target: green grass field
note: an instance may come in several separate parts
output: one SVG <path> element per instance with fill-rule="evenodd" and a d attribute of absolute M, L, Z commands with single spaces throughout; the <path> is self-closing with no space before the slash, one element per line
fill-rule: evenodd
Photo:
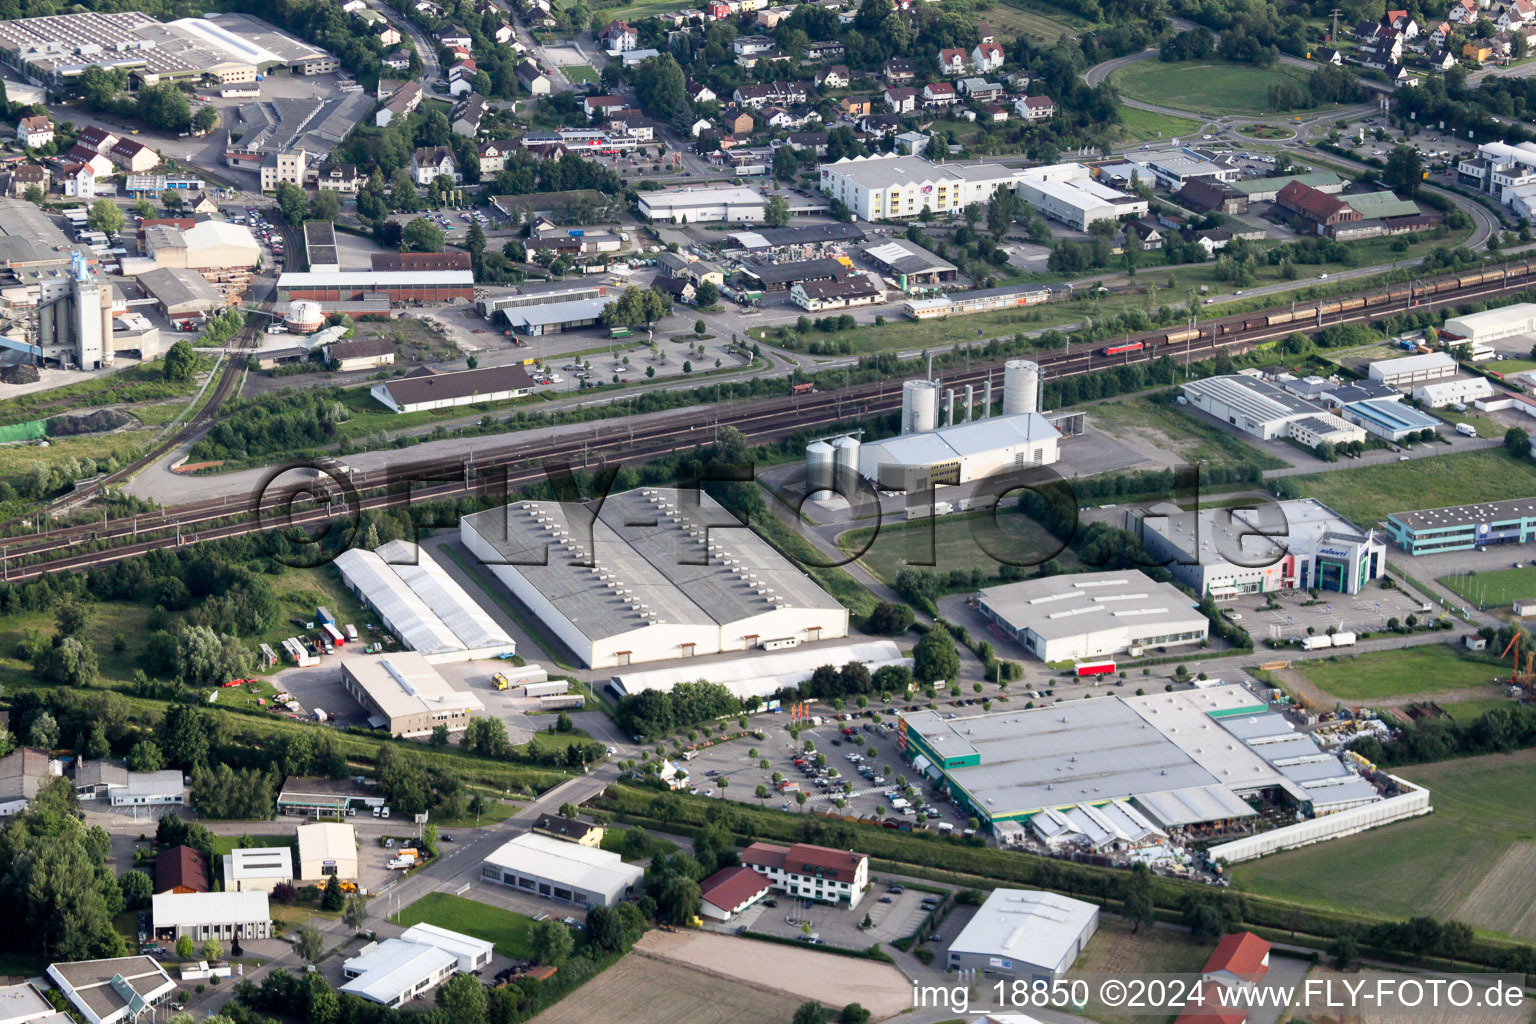
<path fill-rule="evenodd" d="M 1159 446 L 1176 451 L 1187 461 L 1227 465 L 1252 464 L 1266 470 L 1284 468 L 1285 462 L 1200 419 L 1185 409 L 1143 397 L 1096 403 L 1088 408 L 1089 417 L 1109 433 L 1132 434 L 1146 441 L 1156 436 Z"/>
<path fill-rule="evenodd" d="M 243 845 L 248 848 L 282 847 L 291 845 L 292 837 L 285 835 L 254 835 L 245 837 L 249 841 Z M 227 835 L 216 835 L 213 840 L 212 851 L 216 858 L 229 854 L 235 849 L 242 847 L 241 836 Z"/>
<path fill-rule="evenodd" d="M 583 64 L 577 65 L 562 66 L 557 69 L 574 85 L 581 85 L 598 81 L 598 74 L 592 66 Z"/>
<path fill-rule="evenodd" d="M 1527 882 L 1507 879 L 1529 859 L 1533 836 L 1528 795 L 1536 784 L 1536 751 L 1528 750 L 1509 755 L 1492 755 L 1401 769 L 1396 773 L 1431 790 L 1435 813 L 1235 867 L 1236 888 L 1319 908 L 1342 909 L 1379 919 L 1404 919 L 1419 913 L 1461 920 L 1490 932 L 1531 940 L 1536 934 Z"/>
<path fill-rule="evenodd" d="M 1002 564 L 988 549 L 1009 560 L 1042 563 L 1051 556 L 1066 564 L 1075 564 L 1074 555 L 1046 532 L 1010 507 L 996 516 L 998 530 L 994 532 L 988 524 L 991 514 L 986 512 L 942 517 L 932 522 L 932 545 L 930 549 L 927 521 L 885 524 L 877 532 L 872 528 L 854 529 L 839 537 L 839 547 L 850 555 L 869 546 L 859 560 L 872 574 L 888 584 L 893 582 L 898 572 L 909 566 L 943 573 L 953 569 L 979 569 L 988 576 L 996 576 Z"/>
<path fill-rule="evenodd" d="M 1485 502 L 1527 497 L 1536 492 L 1536 467 L 1528 460 L 1515 460 L 1499 450 L 1483 450 L 1297 476 L 1288 478 L 1306 495 L 1318 499 L 1364 527 L 1383 521 L 1390 513 L 1444 507 L 1464 503 Z"/>
<path fill-rule="evenodd" d="M 1272 85 L 1287 81 L 1304 85 L 1307 72 L 1281 64 L 1265 69 L 1249 65 L 1222 62 L 1166 63 L 1156 60 L 1146 60 L 1131 64 L 1114 72 L 1110 78 L 1125 97 L 1170 108 L 1211 114 L 1260 115 L 1275 112 L 1268 110 L 1268 89 Z"/>
<path fill-rule="evenodd" d="M 1493 698 L 1485 700 L 1460 701 L 1452 703 L 1442 703 L 1441 706 L 1456 722 L 1464 727 L 1468 726 L 1484 713 L 1499 708 L 1513 708 L 1516 702 L 1509 698 Z"/>
<path fill-rule="evenodd" d="M 1368 702 L 1374 699 L 1486 685 L 1491 683 L 1499 670 L 1493 665 L 1464 658 L 1447 644 L 1431 644 L 1354 656 L 1297 663 L 1294 668 L 1320 689 L 1347 702 Z"/>
<path fill-rule="evenodd" d="M 1120 110 L 1122 120 L 1121 137 L 1123 141 L 1128 142 L 1181 138 L 1197 133 L 1201 127 L 1200 121 L 1140 109 L 1122 104 Z"/>
<path fill-rule="evenodd" d="M 984 17 L 1001 37 L 1024 35 L 1052 45 L 1064 34 L 1075 36 L 1094 27 L 1094 24 L 1072 13 L 1035 0 L 1004 0 L 988 8 Z"/>
<path fill-rule="evenodd" d="M 1482 608 L 1507 608 L 1516 600 L 1536 598 L 1536 568 L 1509 569 L 1440 577 L 1438 582 L 1470 601 L 1476 606 Z"/>
<path fill-rule="evenodd" d="M 495 944 L 496 952 L 505 956 L 525 959 L 531 957 L 531 931 L 534 921 L 526 916 L 442 892 L 433 892 L 408 906 L 393 917 L 395 923 L 406 926 L 424 922 L 467 934 Z"/>

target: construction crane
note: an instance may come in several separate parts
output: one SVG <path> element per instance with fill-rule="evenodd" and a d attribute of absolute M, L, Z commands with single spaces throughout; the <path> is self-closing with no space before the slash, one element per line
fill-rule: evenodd
<path fill-rule="evenodd" d="M 1508 680 L 1509 686 L 1520 688 L 1529 697 L 1536 689 L 1536 671 L 1533 671 L 1533 661 L 1536 661 L 1536 650 L 1526 650 L 1523 673 L 1521 670 L 1521 640 L 1524 632 L 1517 629 L 1499 657 L 1511 657 L 1511 674 Z"/>

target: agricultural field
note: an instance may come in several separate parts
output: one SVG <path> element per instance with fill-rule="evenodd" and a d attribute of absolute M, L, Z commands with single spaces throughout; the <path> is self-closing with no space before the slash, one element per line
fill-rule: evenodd
<path fill-rule="evenodd" d="M 1011 560 L 1031 562 L 1026 571 L 1052 557 L 1065 564 L 1076 564 L 1073 554 L 1031 520 L 1017 514 L 1011 506 L 996 516 L 997 532 L 986 522 L 993 518 L 990 512 L 942 517 L 932 522 L 932 546 L 930 550 L 929 522 L 886 524 L 878 529 L 864 528 L 849 531 L 838 537 L 839 548 L 851 555 L 867 548 L 858 560 L 875 576 L 889 585 L 901 569 L 911 567 L 940 572 L 977 569 L 990 578 L 997 575 L 1002 565 L 979 540 Z"/>
<path fill-rule="evenodd" d="M 1216 465 L 1255 465 L 1264 470 L 1283 468 L 1287 465 L 1284 461 L 1256 448 L 1200 418 L 1191 411 L 1146 397 L 1138 397 L 1097 403 L 1089 407 L 1089 416 L 1100 428 L 1111 434 L 1134 435 L 1167 451 L 1175 452 L 1188 463 L 1204 462 Z"/>
<path fill-rule="evenodd" d="M 1378 1005 L 1373 1000 L 1342 1013 L 1336 1008 L 1322 1006 L 1327 985 L 1333 985 L 1332 991 L 1338 993 L 1340 984 L 1367 986 L 1365 991 L 1374 991 L 1377 983 L 1398 984 L 1402 976 L 1383 971 L 1353 970 L 1346 973 L 1318 964 L 1308 971 L 1305 982 L 1311 989 L 1298 986 L 1295 1000 L 1291 1003 L 1292 1020 L 1305 1020 L 1320 1024 L 1397 1024 L 1411 1019 L 1416 1024 L 1463 1024 L 1472 1016 L 1481 1024 L 1527 1024 L 1530 1007 L 1480 1007 L 1473 1015 L 1467 1009 L 1449 1006 L 1431 1006 L 1428 1001 L 1411 1008 L 1385 1001 Z M 1307 1001 L 1307 992 L 1317 992 L 1315 999 Z"/>
<path fill-rule="evenodd" d="M 534 1024 L 587 1024 L 592 1021 L 624 1021 L 628 1024 L 673 1024 L 679 1020 L 693 1024 L 782 1024 L 791 1018 L 800 1002 L 788 994 L 763 991 L 688 965 L 631 954 L 532 1020 Z"/>
<path fill-rule="evenodd" d="M 1146 60 L 1128 65 L 1114 72 L 1110 79 L 1125 97 L 1170 108 L 1216 115 L 1261 115 L 1275 112 L 1268 110 L 1268 91 L 1271 85 L 1289 81 L 1304 86 L 1307 75 L 1303 70 L 1284 65 L 1263 69 L 1250 65 L 1216 61 L 1167 63 L 1156 60 Z"/>
<path fill-rule="evenodd" d="M 1312 907 L 1346 910 L 1377 919 L 1404 919 L 1419 913 L 1462 920 L 1481 931 L 1536 942 L 1536 852 L 1529 826 L 1529 793 L 1536 784 L 1536 749 L 1402 768 L 1396 773 L 1432 791 L 1434 814 L 1272 856 L 1234 868 L 1235 887 Z"/>
<path fill-rule="evenodd" d="M 1499 671 L 1499 666 L 1462 657 L 1450 645 L 1437 643 L 1359 655 L 1300 662 L 1291 668 L 1324 693 L 1347 702 L 1363 702 L 1420 693 L 1428 693 L 1490 685 Z"/>
<path fill-rule="evenodd" d="M 1509 610 L 1515 600 L 1536 599 L 1536 567 L 1461 574 L 1439 577 L 1438 582 L 1480 608 Z"/>
<path fill-rule="evenodd" d="M 1121 139 L 1125 142 L 1135 142 L 1182 138 L 1198 133 L 1202 125 L 1196 120 L 1169 115 L 1121 104 Z"/>
<path fill-rule="evenodd" d="M 533 920 L 523 915 L 444 892 L 432 892 L 405 908 L 392 918 L 398 925 L 407 926 L 423 922 L 458 931 L 495 944 L 495 950 L 499 955 L 524 959 L 531 957 L 531 935 Z"/>
<path fill-rule="evenodd" d="M 1528 460 L 1515 460 L 1496 448 L 1469 452 L 1290 477 L 1301 493 L 1319 499 L 1356 523 L 1367 527 L 1385 520 L 1389 513 L 1526 497 L 1536 492 L 1536 466 Z"/>
<path fill-rule="evenodd" d="M 1063 34 L 1073 36 L 1094 28 L 1094 24 L 1070 12 L 1036 0 L 1004 0 L 987 8 L 984 17 L 1002 39 L 1022 34 L 1047 44 L 1054 44 Z"/>

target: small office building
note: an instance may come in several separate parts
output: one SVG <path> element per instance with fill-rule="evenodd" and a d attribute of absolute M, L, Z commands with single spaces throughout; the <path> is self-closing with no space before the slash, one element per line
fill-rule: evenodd
<path fill-rule="evenodd" d="M 350 824 L 334 823 L 313 823 L 299 826 L 297 830 L 300 881 L 307 883 L 326 884 L 332 875 L 344 881 L 357 879 L 358 873 L 358 857 L 355 831 Z"/>
<path fill-rule="evenodd" d="M 387 1007 L 398 1008 L 426 993 L 456 973 L 478 971 L 489 964 L 494 951 L 493 943 L 422 922 L 409 928 L 401 936 L 369 943 L 342 964 L 342 974 L 347 980 L 338 991 Z"/>
<path fill-rule="evenodd" d="M 742 864 L 767 878 L 772 888 L 801 899 L 847 905 L 851 909 L 858 905 L 869 886 L 869 857 L 860 853 L 800 843 L 788 847 L 754 841 L 741 855 Z"/>
<path fill-rule="evenodd" d="M 46 976 L 87 1024 L 115 1024 L 136 1022 L 148 1008 L 154 1016 L 176 990 L 176 983 L 158 962 L 150 956 L 127 957 L 49 964 Z"/>
<path fill-rule="evenodd" d="M 720 869 L 700 883 L 701 896 L 700 915 L 707 919 L 722 922 L 730 921 L 742 912 L 767 896 L 771 888 L 769 878 L 747 867 L 738 865 Z"/>
<path fill-rule="evenodd" d="M 471 716 L 486 710 L 479 698 L 471 692 L 453 688 L 420 653 L 413 651 L 395 651 L 378 657 L 346 659 L 342 664 L 342 685 L 369 714 L 369 724 L 396 737 L 428 737 L 437 726 L 446 726 L 450 732 L 465 730 Z"/>
<path fill-rule="evenodd" d="M 483 880 L 508 886 L 524 892 L 581 906 L 613 906 L 639 892 L 644 873 L 640 867 L 628 864 L 617 854 L 568 842 L 545 835 L 528 833 L 510 840 L 487 857 L 483 863 L 481 876 Z"/>
<path fill-rule="evenodd" d="M 1524 544 L 1536 540 L 1536 499 L 1519 498 L 1504 501 L 1480 503 L 1390 514 L 1387 519 L 1387 531 L 1396 545 L 1414 555 L 1431 554 L 1449 551 L 1478 549 L 1495 544 Z"/>
<path fill-rule="evenodd" d="M 200 892 L 196 893 L 162 893 L 152 897 L 152 917 L 156 937 L 174 940 L 186 936 L 197 942 L 213 939 L 224 941 L 262 939 L 270 936 L 270 918 L 267 892 Z"/>
<path fill-rule="evenodd" d="M 237 848 L 222 857 L 224 890 L 230 892 L 258 892 L 271 893 L 279 883 L 292 882 L 294 878 L 291 847 L 286 846 Z"/>

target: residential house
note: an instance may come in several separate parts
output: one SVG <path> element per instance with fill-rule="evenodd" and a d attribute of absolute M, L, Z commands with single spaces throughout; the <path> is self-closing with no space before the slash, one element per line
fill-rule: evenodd
<path fill-rule="evenodd" d="M 1002 103 L 993 103 L 986 106 L 984 113 L 984 119 L 994 122 L 1004 122 L 1009 119 L 1010 113 L 1008 106 Z"/>
<path fill-rule="evenodd" d="M 698 118 L 690 127 L 690 136 L 696 139 L 699 138 L 701 133 L 705 131 L 713 128 L 713 122 L 707 118 Z"/>
<path fill-rule="evenodd" d="M 758 108 L 766 104 L 790 106 L 806 103 L 810 89 L 805 82 L 778 82 L 765 84 L 748 84 L 740 86 L 733 92 L 733 99 L 738 105 L 751 108 Z"/>
<path fill-rule="evenodd" d="M 376 127 L 386 127 L 398 117 L 406 117 L 421 104 L 423 94 L 420 82 L 414 80 L 403 83 L 375 115 Z"/>
<path fill-rule="evenodd" d="M 1231 231 L 1219 229 L 1203 229 L 1186 234 L 1186 240 L 1201 248 L 1208 257 L 1220 250 L 1225 248 L 1232 238 Z"/>
<path fill-rule="evenodd" d="M 1453 24 L 1472 24 L 1476 22 L 1480 14 L 1480 8 L 1476 0 L 1458 0 L 1450 6 L 1448 13 L 1448 20 Z"/>
<path fill-rule="evenodd" d="M 1432 49 L 1438 49 L 1444 47 L 1452 33 L 1452 27 L 1448 21 L 1441 21 L 1428 33 L 1428 41 Z"/>
<path fill-rule="evenodd" d="M 450 115 L 450 126 L 454 133 L 471 138 L 477 135 L 485 114 L 489 109 L 489 101 L 475 92 L 471 94 L 454 107 Z"/>
<path fill-rule="evenodd" d="M 505 169 L 507 160 L 517 148 L 517 142 L 510 140 L 493 140 L 482 142 L 478 148 L 479 168 L 482 176 L 498 174 Z"/>
<path fill-rule="evenodd" d="M 775 49 L 775 43 L 772 37 L 764 35 L 743 35 L 738 37 L 732 42 L 733 52 L 739 56 L 749 56 L 769 53 Z"/>
<path fill-rule="evenodd" d="M 678 277 L 659 277 L 652 280 L 651 287 L 671 296 L 677 302 L 689 305 L 693 304 L 696 298 L 696 288 L 692 281 Z"/>
<path fill-rule="evenodd" d="M 902 85 L 914 81 L 916 73 L 915 66 L 912 61 L 904 59 L 890 59 L 885 62 L 883 70 L 883 77 L 888 84 L 895 85 Z"/>
<path fill-rule="evenodd" d="M 97 175 L 89 163 L 69 163 L 61 166 L 55 180 L 62 194 L 67 197 L 94 198 L 96 194 L 95 185 Z"/>
<path fill-rule="evenodd" d="M 1410 16 L 1407 10 L 1393 10 L 1387 12 L 1386 21 L 1392 28 L 1402 33 L 1410 41 L 1418 37 L 1420 33 L 1420 27 L 1416 20 Z"/>
<path fill-rule="evenodd" d="M 711 0 L 704 7 L 706 17 L 710 20 L 721 20 L 730 16 L 734 13 L 729 3 L 724 0 Z"/>
<path fill-rule="evenodd" d="M 866 97 L 846 97 L 838 100 L 838 108 L 843 115 L 853 118 L 869 115 L 873 110 L 873 101 Z"/>
<path fill-rule="evenodd" d="M 19 164 L 11 171 L 6 193 L 15 198 L 24 198 L 29 189 L 36 188 L 46 194 L 51 184 L 51 173 L 47 167 L 35 164 Z"/>
<path fill-rule="evenodd" d="M 686 84 L 686 92 L 691 102 L 698 103 L 715 102 L 718 97 L 713 89 L 693 79 L 689 79 Z"/>
<path fill-rule="evenodd" d="M 371 32 L 375 39 L 383 46 L 399 46 L 402 41 L 402 36 L 398 29 L 380 15 L 372 20 Z"/>
<path fill-rule="evenodd" d="M 550 78 L 544 74 L 538 65 L 531 60 L 525 59 L 516 64 L 515 73 L 520 84 L 530 95 L 542 96 L 551 94 L 552 84 Z"/>
<path fill-rule="evenodd" d="M 903 120 L 899 114 L 877 114 L 871 113 L 860 119 L 859 126 L 862 133 L 881 138 L 893 135 L 901 130 Z"/>
<path fill-rule="evenodd" d="M 1016 101 L 1015 110 L 1020 117 L 1031 122 L 1049 119 L 1054 116 L 1055 108 L 1053 100 L 1048 97 L 1040 96 L 1027 96 Z"/>
<path fill-rule="evenodd" d="M 818 88 L 829 89 L 847 88 L 851 82 L 851 77 L 849 69 L 846 65 L 836 64 L 819 69 L 815 77 L 815 81 Z"/>
<path fill-rule="evenodd" d="M 451 96 L 456 97 L 472 92 L 474 88 L 474 81 L 479 69 L 473 60 L 458 63 L 450 68 L 447 77 L 449 92 Z"/>
<path fill-rule="evenodd" d="M 598 38 L 608 52 L 626 52 L 636 50 L 639 45 L 639 31 L 632 26 L 617 20 L 611 20 L 598 34 Z"/>
<path fill-rule="evenodd" d="M 1204 966 L 1202 973 L 1203 980 L 1231 989 L 1255 989 L 1269 972 L 1271 943 L 1251 932 L 1240 932 L 1224 936 Z"/>
<path fill-rule="evenodd" d="M 964 74 L 968 69 L 969 65 L 965 48 L 948 48 L 939 50 L 938 57 L 939 73 L 953 76 Z"/>
<path fill-rule="evenodd" d="M 443 146 L 417 148 L 412 154 L 411 177 L 418 185 L 430 185 L 438 176 L 446 176 L 459 183 L 463 178 L 458 168 L 451 148 Z"/>
<path fill-rule="evenodd" d="M 955 87 L 952 83 L 944 82 L 926 84 L 921 94 L 923 106 L 928 107 L 949 107 L 955 105 L 958 101 L 958 95 Z"/>
<path fill-rule="evenodd" d="M 512 26 L 505 22 L 499 22 L 492 34 L 493 39 L 499 44 L 507 44 L 515 38 L 515 31 Z"/>
<path fill-rule="evenodd" d="M 733 115 L 726 115 L 723 120 L 731 135 L 749 135 L 755 130 L 755 124 L 753 116 L 743 111 Z"/>
<path fill-rule="evenodd" d="M 587 96 L 582 103 L 589 118 L 594 120 L 607 118 L 617 114 L 629 106 L 629 101 L 623 97 L 611 95 Z"/>
<path fill-rule="evenodd" d="M 805 49 L 805 59 L 809 61 L 816 61 L 835 60 L 845 56 L 845 45 L 838 40 L 810 42 Z"/>
<path fill-rule="evenodd" d="M 1155 251 L 1163 248 L 1165 237 L 1161 228 L 1153 218 L 1144 217 L 1126 223 L 1124 230 L 1126 248 L 1135 248 L 1145 251 Z"/>
<path fill-rule="evenodd" d="M 986 104 L 1002 99 L 1005 91 L 1002 85 L 977 77 L 962 78 L 957 84 L 957 91 L 970 101 Z"/>
<path fill-rule="evenodd" d="M 403 49 L 397 49 L 379 58 L 382 66 L 394 71 L 407 71 L 410 66 L 410 52 Z"/>
<path fill-rule="evenodd" d="M 450 24 L 434 33 L 434 37 L 441 46 L 450 49 L 457 48 L 467 50 L 472 50 L 472 37 L 462 27 Z"/>
<path fill-rule="evenodd" d="M 908 87 L 888 87 L 884 93 L 885 103 L 896 113 L 909 113 L 915 110 L 917 101 L 917 91 Z"/>
<path fill-rule="evenodd" d="M 1343 61 L 1342 55 L 1339 50 L 1328 47 L 1319 47 L 1311 53 L 1313 58 L 1320 63 L 1331 64 L 1337 66 L 1342 65 Z"/>
<path fill-rule="evenodd" d="M 109 157 L 116 166 L 128 173 L 144 173 L 158 166 L 161 161 L 158 155 L 153 150 L 132 138 L 119 139 L 109 152 Z"/>
<path fill-rule="evenodd" d="M 52 142 L 54 137 L 54 125 L 46 114 L 20 118 L 16 132 L 17 141 L 23 145 L 32 148 L 40 148 Z"/>
<path fill-rule="evenodd" d="M 788 136 L 787 143 L 791 148 L 798 150 L 811 150 L 818 156 L 825 156 L 830 133 L 824 131 L 794 132 Z"/>
<path fill-rule="evenodd" d="M 76 135 L 75 147 L 85 147 L 99 155 L 106 156 L 114 145 L 119 141 L 119 136 L 106 129 L 93 125 L 82 128 Z"/>
<path fill-rule="evenodd" d="M 200 192 L 185 202 L 184 207 L 187 211 L 200 216 L 210 216 L 219 212 L 220 207 L 217 201 L 208 192 Z M 355 187 L 355 165 L 343 165 L 353 168 Z"/>
<path fill-rule="evenodd" d="M 984 41 L 974 48 L 971 55 L 971 61 L 978 73 L 985 73 L 1000 68 L 1005 62 L 1005 54 L 1001 45 L 991 41 Z"/>
<path fill-rule="evenodd" d="M 897 152 L 912 156 L 922 156 L 931 140 L 931 136 L 925 133 L 917 131 L 907 131 L 897 135 L 895 140 Z"/>
<path fill-rule="evenodd" d="M 1492 40 L 1480 39 L 1465 42 L 1462 49 L 1462 57 L 1481 64 L 1493 57 L 1494 49 Z"/>
<path fill-rule="evenodd" d="M 1426 61 L 1432 70 L 1447 71 L 1458 63 L 1458 59 L 1451 50 L 1445 49 L 1427 56 Z"/>

